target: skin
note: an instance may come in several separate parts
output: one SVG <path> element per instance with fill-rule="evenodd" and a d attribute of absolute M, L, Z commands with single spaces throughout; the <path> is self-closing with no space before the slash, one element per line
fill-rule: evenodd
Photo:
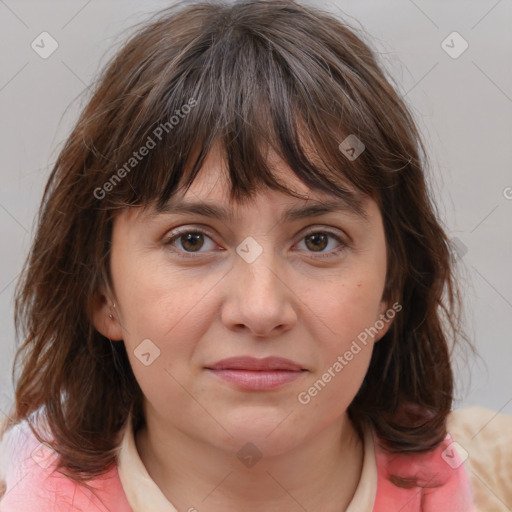
<path fill-rule="evenodd" d="M 383 337 L 391 321 L 305 406 L 298 401 L 298 394 L 308 390 L 366 328 L 372 326 L 389 307 L 382 299 L 386 273 L 386 244 L 381 214 L 375 201 L 365 198 L 366 220 L 347 210 L 279 224 L 280 213 L 293 205 L 303 206 L 309 202 L 270 189 L 259 193 L 249 205 L 229 204 L 226 171 L 218 152 L 212 151 L 184 199 L 209 201 L 232 208 L 237 216 L 232 223 L 193 214 L 149 214 L 138 208 L 125 209 L 114 221 L 111 258 L 112 288 L 99 294 L 94 314 L 95 328 L 112 340 L 124 340 L 134 373 L 144 395 L 145 427 L 135 434 L 137 449 L 152 479 L 177 509 L 210 512 L 230 510 L 295 512 L 304 509 L 340 512 L 350 503 L 360 478 L 364 445 L 346 413 L 366 374 L 374 342 Z M 281 356 L 299 363 L 307 370 L 298 379 L 275 391 L 239 391 L 205 370 L 205 366 L 224 358 L 241 355 L 257 357 Z M 282 161 L 275 160 L 275 170 L 282 182 L 315 201 L 334 197 L 308 189 Z M 262 247 L 262 253 L 250 264 L 238 255 L 235 249 L 249 235 Z M 161 354 L 147 367 L 134 354 L 143 339 L 150 339 Z M 254 444 L 263 457 L 252 467 L 245 467 L 235 455 L 248 441 Z M 349 245 L 334 255 L 340 244 L 332 236 L 326 246 L 315 247 L 306 235 L 331 230 Z M 201 229 L 207 234 L 190 248 L 183 236 L 166 245 L 174 229 Z M 332 253 L 332 257 L 320 259 L 318 255 Z"/>

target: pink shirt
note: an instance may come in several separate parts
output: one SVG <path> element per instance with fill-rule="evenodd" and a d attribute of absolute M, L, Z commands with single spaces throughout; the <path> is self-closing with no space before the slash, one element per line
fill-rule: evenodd
<path fill-rule="evenodd" d="M 118 463 L 108 473 L 89 482 L 96 490 L 96 495 L 60 474 L 53 471 L 56 458 L 54 452 L 36 440 L 25 421 L 7 432 L 0 448 L 0 478 L 6 483 L 6 491 L 0 502 L 0 512 L 25 512 L 35 510 L 39 512 L 177 512 L 149 475 L 137 452 L 130 421 L 128 420 L 118 452 Z M 346 512 L 476 512 L 469 483 L 463 462 L 449 434 L 437 449 L 427 454 L 403 455 L 391 455 L 379 447 L 374 431 L 368 427 L 364 436 L 364 458 L 361 478 L 353 498 Z M 191 504 L 191 510 L 201 511 L 201 504 L 199 499 L 197 504 Z M 418 478 L 419 485 L 407 484 L 413 476 Z M 401 486 L 395 484 L 400 478 Z"/>

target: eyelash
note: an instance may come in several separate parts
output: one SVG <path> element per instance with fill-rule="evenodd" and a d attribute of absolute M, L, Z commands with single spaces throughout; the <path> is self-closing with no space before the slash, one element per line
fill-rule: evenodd
<path fill-rule="evenodd" d="M 194 253 L 178 250 L 172 246 L 173 243 L 185 234 L 195 234 L 204 235 L 213 240 L 211 236 L 205 231 L 198 229 L 192 229 L 188 228 L 179 231 L 171 232 L 169 237 L 165 240 L 164 245 L 172 248 L 173 252 L 184 258 L 196 258 L 202 253 L 200 252 Z M 334 257 L 347 248 L 350 245 L 338 235 L 329 230 L 321 229 L 323 230 L 318 229 L 305 233 L 299 241 L 301 241 L 305 238 L 313 234 L 324 234 L 336 240 L 341 245 L 337 248 L 326 253 L 317 253 L 311 252 L 311 254 L 318 254 L 312 257 L 318 259 L 322 259 Z"/>

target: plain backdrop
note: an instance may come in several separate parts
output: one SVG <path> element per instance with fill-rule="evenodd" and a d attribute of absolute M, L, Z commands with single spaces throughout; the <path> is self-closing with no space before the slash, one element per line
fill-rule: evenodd
<path fill-rule="evenodd" d="M 442 218 L 463 268 L 467 329 L 480 357 L 458 355 L 455 366 L 458 384 L 455 407 L 477 404 L 512 414 L 512 268 L 512 175 L 511 171 L 512 123 L 512 1 L 429 1 L 412 0 L 308 1 L 331 11 L 366 31 L 368 41 L 376 48 L 385 67 L 392 73 L 424 136 L 431 161 L 429 176 Z M 13 316 L 13 289 L 34 233 L 35 218 L 50 169 L 86 98 L 82 94 L 107 58 L 122 31 L 170 3 L 162 1 L 50 0 L 0 0 L 0 230 L 1 236 L 0 285 L 0 407 L 4 412 L 12 396 L 11 368 L 15 347 Z M 44 59 L 30 45 L 46 31 L 56 42 L 46 39 L 46 49 L 57 43 L 57 50 Z"/>

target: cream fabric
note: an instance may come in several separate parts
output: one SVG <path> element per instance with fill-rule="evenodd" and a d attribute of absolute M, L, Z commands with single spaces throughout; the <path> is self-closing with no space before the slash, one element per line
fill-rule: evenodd
<path fill-rule="evenodd" d="M 465 466 L 472 488 L 478 512 L 512 512 L 512 416 L 481 407 L 475 406 L 457 410 L 451 413 L 448 418 L 448 431 L 452 437 L 460 446 L 461 457 L 467 456 Z"/>

